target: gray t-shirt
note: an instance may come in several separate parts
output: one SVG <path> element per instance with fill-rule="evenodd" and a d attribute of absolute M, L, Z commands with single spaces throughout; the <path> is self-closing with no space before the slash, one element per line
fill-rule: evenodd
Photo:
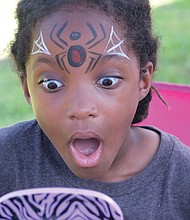
<path fill-rule="evenodd" d="M 128 180 L 116 183 L 107 183 L 98 181 L 81 179 L 74 175 L 68 168 L 54 147 L 40 128 L 37 122 L 34 120 L 32 121 L 20 123 L 11 127 L 0 129 L 0 196 L 12 191 L 29 188 L 44 187 L 66 187 L 81 188 L 95 190 L 102 192 L 113 198 L 120 206 L 124 214 L 126 220 L 190 220 L 190 148 L 185 146 L 176 138 L 164 132 L 159 131 L 154 128 L 148 127 L 145 129 L 151 129 L 160 133 L 161 137 L 160 147 L 151 163 L 140 173 L 136 176 Z"/>

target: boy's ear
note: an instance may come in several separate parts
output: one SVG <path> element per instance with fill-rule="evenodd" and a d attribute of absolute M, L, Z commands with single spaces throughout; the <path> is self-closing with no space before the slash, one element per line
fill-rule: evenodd
<path fill-rule="evenodd" d="M 151 88 L 152 82 L 152 77 L 154 69 L 152 62 L 148 62 L 144 69 L 143 67 L 143 69 L 140 78 L 141 76 L 140 83 L 140 97 L 139 101 L 140 101 L 147 95 Z"/>
<path fill-rule="evenodd" d="M 31 100 L 29 91 L 28 86 L 26 80 L 23 80 L 22 82 L 22 86 L 24 93 L 25 98 L 28 104 L 31 105 Z"/>

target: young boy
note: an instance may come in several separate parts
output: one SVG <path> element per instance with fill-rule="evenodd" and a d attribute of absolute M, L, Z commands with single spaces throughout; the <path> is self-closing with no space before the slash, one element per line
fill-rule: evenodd
<path fill-rule="evenodd" d="M 156 67 L 157 47 L 157 40 L 152 34 L 149 2 L 145 0 L 100 0 L 96 1 L 82 0 L 22 0 L 17 7 L 18 28 L 15 40 L 11 47 L 11 52 L 16 64 L 27 102 L 31 105 L 36 116 L 36 120 L 20 123 L 11 127 L 0 130 L 1 171 L 0 176 L 1 189 L 0 195 L 16 190 L 21 189 L 40 187 L 69 187 L 90 189 L 102 192 L 113 198 L 120 206 L 126 219 L 190 219 L 190 150 L 174 137 L 155 128 L 134 126 L 134 124 L 143 120 L 148 115 L 148 106 L 151 99 L 151 85 L 153 73 Z"/>

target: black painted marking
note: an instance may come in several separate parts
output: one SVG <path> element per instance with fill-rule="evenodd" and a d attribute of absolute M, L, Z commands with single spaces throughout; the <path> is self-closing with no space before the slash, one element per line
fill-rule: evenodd
<path fill-rule="evenodd" d="M 82 33 L 78 32 L 73 31 L 70 35 L 70 39 L 73 41 L 75 41 L 79 39 L 80 39 L 81 35 L 81 34 Z"/>
<path fill-rule="evenodd" d="M 68 51 L 68 60 L 69 64 L 73 67 L 80 67 L 84 63 L 86 59 L 87 53 L 84 47 L 80 46 L 81 45 L 77 45 L 75 46 L 71 46 Z"/>
<path fill-rule="evenodd" d="M 61 28 L 60 28 L 56 34 L 57 39 L 56 39 L 54 37 L 54 33 L 57 26 L 57 24 L 55 24 L 50 34 L 50 39 L 58 46 L 64 50 L 66 49 L 60 44 L 62 43 L 67 46 L 68 46 L 67 42 L 63 40 L 60 36 L 63 32 L 65 28 L 66 27 L 68 22 L 65 22 Z M 60 42 L 57 41 L 57 40 L 58 39 Z"/>
<path fill-rule="evenodd" d="M 95 30 L 91 24 L 89 23 L 87 23 L 87 25 L 91 32 L 93 36 L 93 38 L 84 45 L 87 45 L 91 43 L 97 38 L 97 34 Z"/>
<path fill-rule="evenodd" d="M 96 56 L 98 58 L 92 57 L 90 57 L 91 60 L 89 66 L 87 68 L 86 73 L 89 72 L 91 72 L 93 70 L 100 59 L 102 55 L 102 54 L 97 53 L 93 52 L 89 52 L 92 54 Z"/>
<path fill-rule="evenodd" d="M 65 22 L 62 27 L 61 27 L 57 33 L 57 36 L 60 41 L 67 46 L 68 46 L 67 42 L 62 39 L 61 36 L 61 35 L 64 31 L 68 23 L 69 22 Z"/>
<path fill-rule="evenodd" d="M 62 52 L 64 53 L 57 54 L 55 57 L 56 60 L 60 68 L 61 69 L 67 72 L 68 73 L 70 73 L 66 67 L 64 61 L 65 56 L 66 58 L 66 52 Z"/>
<path fill-rule="evenodd" d="M 91 32 L 93 36 L 93 38 L 84 45 L 87 45 L 91 43 L 96 40 L 97 36 L 98 37 L 97 33 L 93 27 L 90 23 L 87 23 L 87 25 Z M 87 49 L 90 49 L 97 45 L 98 44 L 106 38 L 106 33 L 104 28 L 102 24 L 99 24 L 100 28 L 102 32 L 103 36 L 100 40 L 97 41 L 92 45 Z"/>

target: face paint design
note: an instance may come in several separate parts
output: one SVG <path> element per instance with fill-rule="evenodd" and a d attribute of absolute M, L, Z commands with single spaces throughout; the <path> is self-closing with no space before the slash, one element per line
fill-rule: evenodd
<path fill-rule="evenodd" d="M 106 37 L 106 33 L 103 25 L 99 23 L 99 30 L 96 31 L 94 27 L 89 23 L 85 23 L 92 36 L 92 38 L 83 45 L 77 44 L 77 41 L 81 39 L 83 33 L 77 32 L 79 31 L 74 31 L 70 34 L 69 38 L 72 42 L 76 42 L 76 44 L 71 46 L 62 38 L 62 33 L 64 36 L 64 32 L 68 24 L 67 20 L 57 31 L 57 24 L 55 24 L 50 34 L 50 38 L 53 43 L 60 48 L 61 48 L 62 52 L 55 55 L 55 58 L 60 68 L 68 73 L 70 73 L 68 69 L 65 64 L 66 58 L 68 62 L 71 67 L 79 67 L 83 65 L 87 59 L 87 55 L 90 54 L 90 61 L 88 66 L 86 72 L 91 72 L 98 62 L 102 55 L 107 54 L 114 55 L 118 55 L 124 57 L 129 60 L 131 59 L 124 53 L 121 47 L 125 40 L 125 39 L 121 40 L 117 35 L 112 25 L 109 39 L 104 50 L 103 54 L 92 51 L 94 47 L 104 40 Z M 34 41 L 33 47 L 31 55 L 34 55 L 39 53 L 43 53 L 47 55 L 51 55 L 44 41 L 43 34 L 40 30 L 40 35 L 38 39 Z M 97 33 L 100 31 L 101 35 Z"/>
<path fill-rule="evenodd" d="M 102 54 L 98 53 L 92 51 L 92 47 L 93 48 L 106 38 L 106 33 L 104 28 L 102 24 L 99 24 L 99 28 L 101 35 L 99 36 L 94 28 L 90 23 L 86 23 L 88 29 L 92 35 L 92 39 L 91 39 L 83 45 L 78 45 L 76 41 L 81 39 L 82 35 L 82 33 L 75 31 L 72 32 L 69 37 L 70 40 L 76 43 L 75 45 L 69 46 L 68 43 L 60 36 L 65 33 L 64 32 L 69 22 L 65 22 L 60 29 L 56 30 L 57 29 L 57 25 L 56 23 L 51 32 L 50 37 L 50 38 L 54 44 L 55 43 L 58 47 L 62 49 L 62 53 L 56 54 L 55 58 L 58 64 L 62 70 L 66 70 L 69 74 L 69 72 L 65 64 L 66 58 L 67 57 L 68 64 L 72 67 L 78 67 L 82 66 L 85 62 L 87 58 L 87 55 L 89 52 L 90 56 L 90 62 L 87 68 L 86 72 L 91 71 L 94 67 L 100 58 Z"/>
<path fill-rule="evenodd" d="M 40 31 L 40 35 L 38 39 L 34 41 L 33 47 L 31 55 L 34 55 L 39 53 L 43 53 L 48 55 L 52 55 L 51 54 L 48 49 L 46 45 L 45 44 L 43 37 L 43 35 L 42 31 Z"/>
<path fill-rule="evenodd" d="M 122 44 L 124 43 L 125 39 L 121 40 L 117 35 L 114 30 L 113 26 L 112 26 L 109 40 L 107 44 L 105 49 L 104 54 L 109 54 L 114 55 L 114 54 L 125 57 L 126 59 L 130 60 L 129 56 L 126 55 L 123 51 L 121 47 Z M 116 40 L 116 44 L 115 42 Z"/>

